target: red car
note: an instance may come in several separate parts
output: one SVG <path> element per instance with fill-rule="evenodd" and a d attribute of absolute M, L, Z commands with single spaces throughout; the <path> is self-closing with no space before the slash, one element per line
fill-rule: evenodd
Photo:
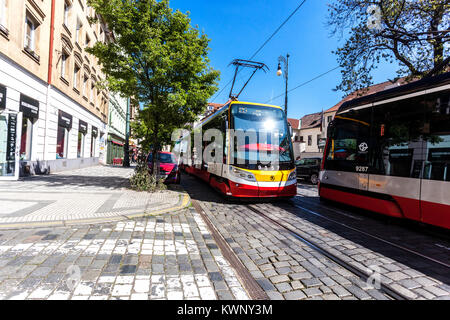
<path fill-rule="evenodd" d="M 159 152 L 160 171 L 159 178 L 164 179 L 165 183 L 171 184 L 169 183 L 180 184 L 180 172 L 179 167 L 174 154 L 169 152 Z M 147 159 L 149 171 L 152 175 L 153 171 L 153 157 L 151 152 Z"/>

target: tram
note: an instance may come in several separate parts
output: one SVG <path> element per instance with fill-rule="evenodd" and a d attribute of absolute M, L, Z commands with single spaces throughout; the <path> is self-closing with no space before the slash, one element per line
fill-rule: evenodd
<path fill-rule="evenodd" d="M 263 198 L 294 197 L 297 193 L 297 181 L 290 127 L 285 114 L 281 108 L 276 106 L 236 101 L 231 101 L 196 127 L 190 135 L 190 156 L 180 155 L 183 159 L 182 168 L 188 173 L 202 179 L 224 195 L 236 198 Z M 206 160 L 200 155 L 208 151 L 208 143 L 203 143 L 199 146 L 195 146 L 194 137 L 196 133 L 204 134 L 210 129 L 215 129 L 221 135 L 221 150 L 211 153 L 221 153 L 219 160 L 213 161 Z M 243 139 L 235 138 L 238 133 L 249 133 L 253 133 L 255 140 L 247 136 Z M 201 148 L 202 153 L 198 155 Z"/>
<path fill-rule="evenodd" d="M 441 75 L 417 81 L 347 102 L 342 105 L 328 128 L 328 137 L 320 174 L 319 193 L 321 199 L 331 200 L 389 216 L 414 220 L 443 228 L 450 229 L 450 72 Z"/>

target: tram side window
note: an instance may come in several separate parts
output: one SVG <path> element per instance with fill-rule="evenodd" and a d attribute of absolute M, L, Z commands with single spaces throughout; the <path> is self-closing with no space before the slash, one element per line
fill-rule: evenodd
<path fill-rule="evenodd" d="M 423 98 L 419 97 L 391 103 L 374 107 L 373 133 L 372 134 L 374 147 L 371 158 L 371 171 L 375 174 L 391 176 L 420 178 L 421 175 L 422 165 L 425 160 L 425 156 L 423 152 L 423 141 L 422 137 L 425 126 L 425 114 Z"/>
<path fill-rule="evenodd" d="M 426 116 L 427 121 L 426 130 L 424 137 L 425 153 L 426 159 L 423 178 L 429 180 L 450 181 L 450 91 L 445 92 L 426 97 L 426 103 L 427 111 Z"/>
<path fill-rule="evenodd" d="M 370 150 L 371 108 L 366 108 L 358 110 L 353 110 L 336 116 L 335 119 L 333 132 L 331 135 L 331 140 L 328 146 L 325 167 L 328 170 L 346 171 L 351 172 L 356 172 L 358 167 L 368 167 L 368 158 Z"/>

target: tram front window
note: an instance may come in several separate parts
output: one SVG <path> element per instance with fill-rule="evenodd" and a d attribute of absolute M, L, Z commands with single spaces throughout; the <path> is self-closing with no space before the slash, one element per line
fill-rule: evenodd
<path fill-rule="evenodd" d="M 353 111 L 336 116 L 333 126 L 334 128 L 330 138 L 330 142 L 326 151 L 326 156 L 325 169 L 332 170 L 355 172 L 358 165 L 368 167 L 368 157 L 371 145 L 370 140 L 370 126 L 371 108 Z"/>
<path fill-rule="evenodd" d="M 232 157 L 236 166 L 253 170 L 272 169 L 288 170 L 294 168 L 292 145 L 285 115 L 281 109 L 254 105 L 244 105 L 234 104 L 231 109 L 232 117 L 232 127 L 234 130 L 234 137 L 232 137 L 232 148 L 233 152 Z"/>

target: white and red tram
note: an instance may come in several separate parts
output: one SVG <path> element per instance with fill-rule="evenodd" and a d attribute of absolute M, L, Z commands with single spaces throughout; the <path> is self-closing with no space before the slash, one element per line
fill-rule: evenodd
<path fill-rule="evenodd" d="M 341 106 L 329 127 L 327 143 L 320 175 L 319 193 L 321 198 L 339 202 L 394 217 L 410 219 L 445 228 L 450 230 L 450 72 L 434 77 L 421 80 L 347 102 Z"/>

